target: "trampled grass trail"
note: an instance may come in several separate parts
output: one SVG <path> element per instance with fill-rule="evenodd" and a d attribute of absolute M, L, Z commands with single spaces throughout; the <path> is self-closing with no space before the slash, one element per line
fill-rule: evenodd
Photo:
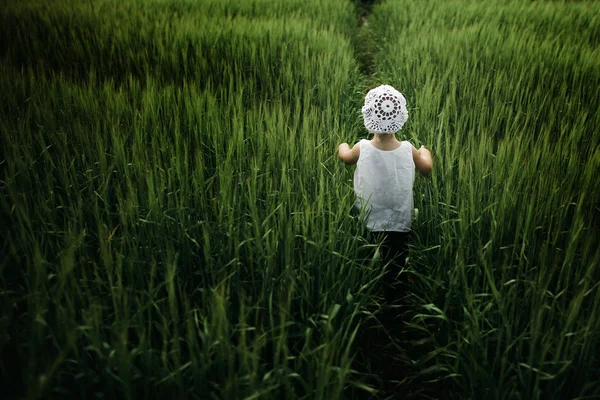
<path fill-rule="evenodd" d="M 374 305 L 370 309 L 370 314 L 361 328 L 356 341 L 356 356 L 354 360 L 354 368 L 364 375 L 365 382 L 377 390 L 375 396 L 382 399 L 395 398 L 419 398 L 425 392 L 433 392 L 431 385 L 425 387 L 410 380 L 415 374 L 411 364 L 411 357 L 419 356 L 412 351 L 413 342 L 427 338 L 423 333 L 406 327 L 405 319 L 410 317 L 411 300 L 409 293 L 413 291 L 412 278 L 408 278 L 410 271 L 404 270 L 397 277 L 397 297 L 391 302 L 385 302 L 380 289 Z M 359 64 L 365 93 L 371 88 L 388 82 L 379 81 L 376 62 L 379 44 L 369 23 L 373 7 L 380 7 L 373 2 L 362 2 L 359 8 L 359 28 L 355 37 L 355 56 Z M 387 283 L 381 282 L 380 287 Z"/>
<path fill-rule="evenodd" d="M 384 2 L 301 0 L 96 0 L 12 0 L 0 9 L 0 262 L 0 396 L 21 399 L 61 398 L 322 399 L 401 397 L 459 399 L 582 399 L 599 397 L 600 294 L 599 290 L 600 154 L 597 131 L 600 126 L 600 22 L 597 2 L 388 0 Z M 384 268 L 353 210 L 352 170 L 335 159 L 336 144 L 365 137 L 359 110 L 369 86 L 390 83 L 407 97 L 410 117 L 401 134 L 416 146 L 425 144 L 434 152 L 434 174 L 415 183 L 415 207 L 419 209 L 411 244 L 409 268 L 415 282 L 403 286 L 399 307 L 383 307 L 379 293 Z"/>

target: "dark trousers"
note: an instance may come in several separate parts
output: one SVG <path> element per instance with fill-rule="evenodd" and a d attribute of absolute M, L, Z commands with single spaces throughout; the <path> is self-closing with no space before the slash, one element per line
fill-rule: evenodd
<path fill-rule="evenodd" d="M 383 235 L 383 241 L 380 249 L 382 260 L 386 263 L 390 262 L 386 270 L 383 281 L 384 293 L 385 298 L 388 303 L 395 302 L 400 296 L 399 289 L 400 279 L 398 275 L 402 268 L 406 267 L 406 259 L 408 255 L 408 240 L 410 232 L 372 232 L 372 239 L 373 243 L 377 243 Z"/>

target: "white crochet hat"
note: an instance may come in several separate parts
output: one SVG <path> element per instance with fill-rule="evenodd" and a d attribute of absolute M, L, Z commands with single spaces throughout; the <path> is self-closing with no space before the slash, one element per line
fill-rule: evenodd
<path fill-rule="evenodd" d="M 408 112 L 406 106 L 406 101 L 403 95 L 391 86 L 387 85 L 382 85 L 369 91 L 365 98 L 365 103 L 362 109 L 365 128 L 371 132 L 383 134 L 393 134 L 400 130 L 408 118 Z"/>

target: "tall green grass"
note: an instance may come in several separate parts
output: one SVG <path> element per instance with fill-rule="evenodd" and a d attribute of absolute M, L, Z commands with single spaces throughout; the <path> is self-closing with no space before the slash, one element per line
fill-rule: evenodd
<path fill-rule="evenodd" d="M 592 398 L 600 395 L 598 352 L 600 341 L 599 241 L 600 213 L 599 145 L 600 69 L 600 8 L 597 2 L 435 1 L 391 0 L 375 6 L 369 24 L 370 34 L 378 40 L 376 80 L 391 84 L 406 95 L 411 117 L 403 131 L 408 139 L 432 148 L 435 164 L 431 180 L 415 182 L 416 205 L 420 212 L 410 259 L 421 276 L 406 315 L 408 328 L 422 331 L 425 339 L 412 345 L 422 349 L 408 357 L 415 366 L 413 381 L 422 382 L 422 389 L 437 397 L 435 382 L 447 385 L 442 397 L 482 399 Z"/>
<path fill-rule="evenodd" d="M 336 141 L 359 128 L 355 101 L 360 80 L 351 42 L 357 16 L 352 2 L 187 1 L 24 2 L 13 2 L 1 11 L 0 86 L 2 262 L 0 268 L 2 295 L 1 343 L 3 380 L 17 390 L 9 395 L 30 398 L 94 397 L 101 398 L 339 398 L 352 387 L 371 391 L 351 369 L 353 340 L 382 267 L 363 257 L 362 227 L 349 213 L 354 199 L 333 151 Z"/>
<path fill-rule="evenodd" d="M 600 14 L 596 2 L 438 1 L 389 0 L 373 6 L 365 27 L 358 29 L 360 4 L 347 1 L 188 0 L 58 1 L 10 1 L 0 11 L 0 166 L 1 276 L 0 364 L 4 394 L 20 398 L 322 398 L 364 397 L 382 388 L 367 385 L 355 364 L 356 336 L 378 308 L 376 293 L 383 266 L 372 259 L 362 226 L 352 214 L 351 170 L 335 160 L 336 144 L 364 136 L 358 108 L 369 84 L 391 83 L 408 98 L 410 118 L 402 133 L 416 145 L 426 144 L 435 154 L 432 178 L 415 182 L 415 204 L 420 213 L 415 223 L 409 264 L 418 277 L 401 312 L 407 330 L 422 333 L 422 340 L 396 344 L 397 356 L 413 366 L 401 385 L 420 388 L 413 395 L 450 398 L 588 398 L 599 396 L 597 355 L 599 340 L 598 241 L 600 192 L 598 139 Z"/>

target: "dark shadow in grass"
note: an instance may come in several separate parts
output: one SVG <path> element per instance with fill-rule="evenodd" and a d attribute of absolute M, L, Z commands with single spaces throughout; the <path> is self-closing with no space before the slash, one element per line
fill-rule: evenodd
<path fill-rule="evenodd" d="M 419 313 L 422 305 L 419 300 L 421 292 L 425 290 L 422 283 L 424 277 L 411 273 L 410 267 L 395 272 L 400 272 L 395 278 L 382 278 L 371 317 L 362 325 L 354 345 L 355 347 L 353 369 L 360 374 L 364 383 L 377 390 L 372 396 L 366 397 L 364 392 L 356 394 L 361 398 L 382 399 L 436 399 L 445 397 L 444 381 L 437 381 L 440 377 L 435 373 L 427 371 L 436 358 L 428 360 L 427 355 L 435 350 L 435 327 L 428 326 L 423 329 L 416 329 L 412 318 Z M 348 396 L 358 398 L 353 393 Z"/>
<path fill-rule="evenodd" d="M 384 297 L 384 288 L 382 287 L 380 296 L 381 302 L 380 307 L 362 328 L 356 342 L 356 356 L 354 368 L 366 376 L 365 382 L 373 387 L 378 389 L 378 393 L 371 398 L 383 399 L 406 398 L 421 398 L 422 388 L 411 381 L 415 373 L 410 361 L 412 355 L 407 343 L 421 339 L 416 331 L 407 329 L 404 323 L 402 314 L 406 311 L 404 303 L 409 283 L 400 281 L 395 285 L 391 287 L 396 295 L 386 301 Z"/>

